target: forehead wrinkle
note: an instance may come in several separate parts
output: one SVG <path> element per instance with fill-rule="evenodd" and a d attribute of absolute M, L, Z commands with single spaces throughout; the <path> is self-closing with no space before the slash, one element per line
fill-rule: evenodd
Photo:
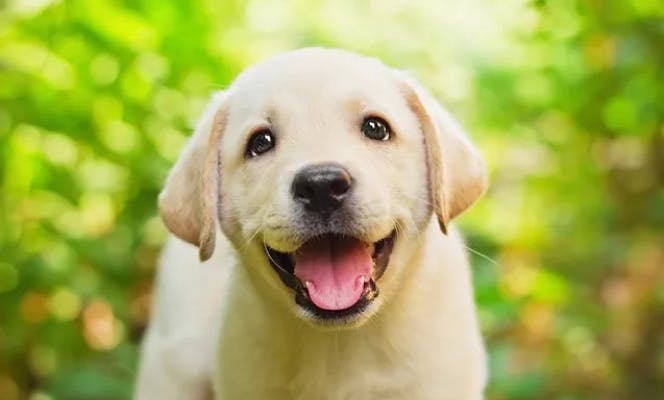
<path fill-rule="evenodd" d="M 282 133 L 288 136 L 307 136 L 317 132 L 323 131 L 329 124 L 333 120 L 339 117 L 336 104 L 330 104 L 330 100 L 316 101 L 311 100 L 307 95 L 299 96 L 288 94 L 279 96 L 272 101 L 270 106 L 271 122 L 275 126 L 277 131 L 284 130 L 288 131 Z"/>

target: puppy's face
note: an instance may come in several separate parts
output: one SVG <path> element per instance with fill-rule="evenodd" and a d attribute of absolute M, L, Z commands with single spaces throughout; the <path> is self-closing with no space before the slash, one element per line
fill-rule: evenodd
<path fill-rule="evenodd" d="M 213 234 L 207 220 L 217 218 L 224 232 L 233 243 L 249 273 L 272 300 L 284 303 L 302 318 L 320 324 L 360 324 L 374 314 L 398 287 L 409 267 L 408 261 L 417 249 L 418 236 L 428 223 L 434 209 L 443 225 L 455 212 L 453 203 L 442 198 L 445 188 L 430 184 L 443 178 L 442 155 L 428 150 L 445 141 L 420 94 L 397 73 L 374 60 L 339 51 L 311 49 L 293 52 L 273 58 L 246 71 L 213 104 L 199 130 L 210 131 L 196 156 L 187 158 L 201 166 L 186 174 L 191 181 L 184 185 L 201 185 L 192 196 L 203 197 L 196 215 L 191 215 L 187 230 L 165 209 L 171 177 L 162 197 L 162 213 L 167 224 L 176 234 L 200 246 L 203 256 Z"/>
<path fill-rule="evenodd" d="M 382 274 L 398 268 L 389 265 L 392 254 L 407 237 L 412 238 L 428 219 L 429 215 L 423 140 L 419 124 L 389 70 L 365 59 L 349 61 L 302 54 L 279 59 L 248 72 L 239 78 L 231 90 L 226 128 L 221 143 L 221 224 L 239 249 L 248 246 L 260 249 L 248 257 L 249 267 L 261 269 L 265 278 L 273 280 L 300 314 L 328 322 L 342 319 L 347 321 L 368 315 L 377 308 L 388 288 Z"/>

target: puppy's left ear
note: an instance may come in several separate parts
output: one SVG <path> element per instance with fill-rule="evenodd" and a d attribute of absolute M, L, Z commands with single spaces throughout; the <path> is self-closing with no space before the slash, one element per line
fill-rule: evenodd
<path fill-rule="evenodd" d="M 437 216 L 441 230 L 446 234 L 449 221 L 472 205 L 477 200 L 487 187 L 487 177 L 486 166 L 480 153 L 470 141 L 460 124 L 421 86 L 409 78 L 402 76 L 402 88 L 409 106 L 418 118 L 423 132 L 428 172 L 429 190 L 430 201 Z"/>
<path fill-rule="evenodd" d="M 219 153 L 220 139 L 226 123 L 227 109 L 226 92 L 218 92 L 213 97 L 185 148 L 169 174 L 163 189 L 159 196 L 159 210 L 164 223 L 171 232 L 180 238 L 199 247 L 199 255 L 202 262 L 209 259 L 214 251 L 219 202 L 219 179 L 220 158 Z"/>

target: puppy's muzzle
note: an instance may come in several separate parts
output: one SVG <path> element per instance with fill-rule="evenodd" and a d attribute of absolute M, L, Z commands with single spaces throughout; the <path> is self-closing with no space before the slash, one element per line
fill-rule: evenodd
<path fill-rule="evenodd" d="M 293 180 L 291 191 L 293 197 L 296 202 L 303 206 L 306 211 L 312 213 L 325 217 L 329 217 L 332 213 L 341 207 L 351 191 L 353 184 L 353 180 L 350 174 L 343 166 L 333 163 L 323 163 L 321 164 L 309 165 L 297 172 Z"/>

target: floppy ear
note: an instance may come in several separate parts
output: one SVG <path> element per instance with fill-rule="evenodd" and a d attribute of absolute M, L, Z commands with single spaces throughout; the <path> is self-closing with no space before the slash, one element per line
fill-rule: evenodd
<path fill-rule="evenodd" d="M 428 173 L 430 199 L 441 229 L 446 234 L 449 221 L 472 205 L 484 191 L 487 185 L 486 168 L 484 161 L 480 153 L 470 141 L 462 127 L 426 90 L 410 79 L 406 79 L 403 88 L 410 108 L 417 115 L 423 132 Z"/>
<path fill-rule="evenodd" d="M 220 162 L 219 147 L 220 138 L 226 122 L 226 96 L 224 92 L 218 92 L 213 97 L 182 153 L 167 177 L 165 185 L 159 196 L 159 210 L 164 223 L 171 232 L 180 238 L 199 247 L 199 255 L 202 262 L 209 259 L 213 253 L 215 245 L 216 223 L 218 216 L 219 188 L 219 166 Z"/>

